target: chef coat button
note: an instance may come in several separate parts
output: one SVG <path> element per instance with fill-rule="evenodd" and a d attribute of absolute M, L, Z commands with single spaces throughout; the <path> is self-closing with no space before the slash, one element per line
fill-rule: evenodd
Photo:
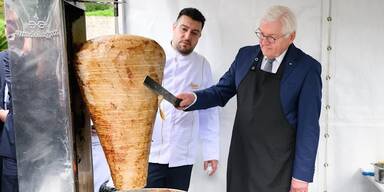
<path fill-rule="evenodd" d="M 258 61 L 258 58 L 253 59 L 256 61 Z"/>
<path fill-rule="evenodd" d="M 294 64 L 290 63 L 288 64 L 291 66 Z"/>
<path fill-rule="evenodd" d="M 255 70 L 255 66 L 252 66 L 251 69 L 252 71 Z"/>

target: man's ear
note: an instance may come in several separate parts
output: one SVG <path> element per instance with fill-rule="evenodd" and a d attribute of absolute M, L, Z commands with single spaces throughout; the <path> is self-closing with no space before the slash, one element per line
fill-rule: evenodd
<path fill-rule="evenodd" d="M 172 28 L 173 32 L 176 28 L 177 26 L 177 21 L 173 23 Z"/>
<path fill-rule="evenodd" d="M 296 36 L 296 31 L 295 31 L 293 32 L 289 35 L 289 38 L 292 43 L 293 42 Z"/>

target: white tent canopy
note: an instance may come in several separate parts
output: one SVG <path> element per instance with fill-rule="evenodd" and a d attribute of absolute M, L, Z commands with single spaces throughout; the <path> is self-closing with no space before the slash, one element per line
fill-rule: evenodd
<path fill-rule="evenodd" d="M 257 44 L 258 40 L 253 31 L 258 27 L 259 18 L 268 7 L 275 4 L 281 4 L 290 7 L 296 14 L 298 21 L 298 29 L 295 45 L 321 62 L 323 69 L 323 104 L 321 122 L 321 135 L 314 183 L 310 187 L 310 191 L 319 192 L 337 192 L 341 191 L 358 192 L 375 191 L 368 181 L 361 176 L 360 168 L 372 162 L 384 159 L 383 141 L 384 129 L 384 89 L 381 84 L 384 80 L 384 44 L 384 1 L 380 0 L 340 0 L 336 1 L 328 0 L 309 0 L 305 1 L 293 0 L 289 1 L 275 0 L 270 1 L 256 0 L 231 1 L 227 0 L 191 0 L 187 1 L 173 0 L 154 1 L 150 0 L 129 1 L 121 6 L 119 24 L 121 32 L 149 37 L 163 45 L 170 42 L 172 33 L 171 27 L 179 11 L 185 7 L 194 7 L 199 9 L 205 16 L 207 20 L 196 51 L 206 56 L 210 62 L 216 81 L 228 69 L 240 47 L 252 44 Z M 226 165 L 230 140 L 236 107 L 236 102 L 234 97 L 220 112 L 221 125 L 220 140 L 220 165 L 218 173 L 214 177 L 209 177 L 203 172 L 201 157 L 198 158 L 193 170 L 190 192 L 219 192 L 226 191 Z"/>

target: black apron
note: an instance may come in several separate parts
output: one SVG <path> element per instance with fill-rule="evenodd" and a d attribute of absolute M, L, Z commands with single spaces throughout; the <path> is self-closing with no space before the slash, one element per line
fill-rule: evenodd
<path fill-rule="evenodd" d="M 254 65 L 240 84 L 237 93 L 237 111 L 232 136 L 228 160 L 227 179 L 227 192 L 288 192 L 290 187 L 295 146 L 295 137 L 296 131 L 294 127 L 289 124 L 283 112 L 280 97 L 280 83 L 284 68 L 284 63 L 281 64 L 277 73 L 273 74 L 260 70 L 262 55 L 259 55 Z"/>

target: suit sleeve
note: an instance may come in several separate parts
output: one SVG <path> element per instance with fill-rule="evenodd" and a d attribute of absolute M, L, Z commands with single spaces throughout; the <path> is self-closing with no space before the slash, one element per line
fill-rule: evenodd
<path fill-rule="evenodd" d="M 197 99 L 195 103 L 186 110 L 189 111 L 199 109 L 206 109 L 212 107 L 219 106 L 223 107 L 229 100 L 231 98 L 236 94 L 237 90 L 235 81 L 235 77 L 238 58 L 239 54 L 238 53 L 235 59 L 235 60 L 231 65 L 231 66 L 227 72 L 222 76 L 217 84 L 206 89 L 200 90 L 195 92 L 197 96 Z"/>
<path fill-rule="evenodd" d="M 318 146 L 319 136 L 319 120 L 321 108 L 321 91 L 322 87 L 321 78 L 321 66 L 318 62 L 309 71 L 304 80 L 301 92 L 300 92 L 298 104 L 298 114 L 296 142 L 296 151 L 294 159 L 293 176 L 294 178 L 308 182 L 312 182 L 314 173 L 317 150 Z"/>
<path fill-rule="evenodd" d="M 219 160 L 219 123 L 218 108 L 214 106 L 213 108 L 205 109 L 198 111 L 199 115 L 199 134 L 202 145 L 203 159 L 204 161 L 211 160 Z M 213 85 L 212 75 L 209 63 L 205 60 L 203 67 L 203 76 L 204 82 L 203 87 L 205 88 L 209 87 Z"/>

